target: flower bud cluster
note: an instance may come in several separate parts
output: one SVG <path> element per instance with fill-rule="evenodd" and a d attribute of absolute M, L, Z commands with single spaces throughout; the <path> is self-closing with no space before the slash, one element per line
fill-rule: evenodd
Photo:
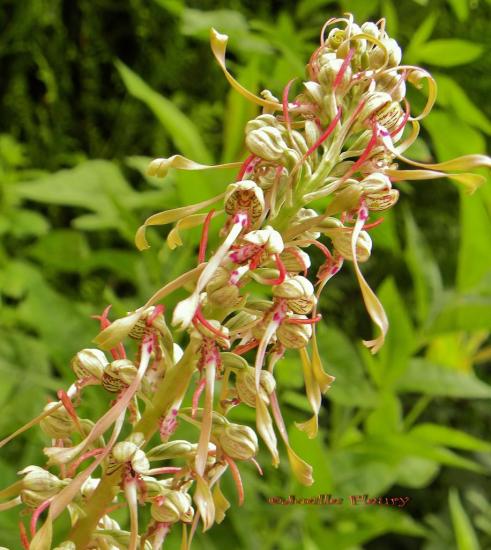
<path fill-rule="evenodd" d="M 375 339 L 364 342 L 374 353 L 382 346 L 389 325 L 382 306 L 358 267 L 369 260 L 372 250 L 371 228 L 383 221 L 378 214 L 394 206 L 398 199 L 397 181 L 432 177 L 432 166 L 414 162 L 401 155 L 417 137 L 418 120 L 428 113 L 435 98 L 432 76 L 420 68 L 401 65 L 401 48 L 386 32 L 384 20 L 358 25 L 351 16 L 327 22 L 318 46 L 307 65 L 308 79 L 295 97 L 290 97 L 291 83 L 286 86 L 280 102 L 267 90 L 259 98 L 244 90 L 227 71 L 224 58 L 226 37 L 212 30 L 212 50 L 227 78 L 237 90 L 264 107 L 263 112 L 245 125 L 245 143 L 248 155 L 223 194 L 200 203 L 152 215 L 138 231 L 135 240 L 140 249 L 149 247 L 144 235 L 148 226 L 178 222 L 167 238 L 172 249 L 182 242 L 178 230 L 203 224 L 196 267 L 164 285 L 142 307 L 111 323 L 107 308 L 99 318 L 102 330 L 95 340 L 99 348 L 80 350 L 70 362 L 77 381 L 36 419 L 52 444 L 44 450 L 50 464 L 60 468 L 56 476 L 47 469 L 32 465 L 18 473 L 24 477 L 10 491 L 33 515 L 33 523 L 50 506 L 49 524 L 67 507 L 73 524 L 67 541 L 52 541 L 52 525 L 39 530 L 36 548 L 161 548 L 166 533 L 176 523 L 190 524 L 200 518 L 205 530 L 223 519 L 230 504 L 220 490 L 220 477 L 230 473 L 242 503 L 243 491 L 239 470 L 257 459 L 260 435 L 276 466 L 279 462 L 278 435 L 286 449 L 293 475 L 303 484 L 312 484 L 312 469 L 290 446 L 280 407 L 281 391 L 273 371 L 286 353 L 299 355 L 308 395 L 321 396 L 335 379 L 323 370 L 316 340 L 316 326 L 322 319 L 317 310 L 322 289 L 347 261 L 352 263 L 364 303 L 377 331 Z M 77 409 L 88 391 L 110 392 L 109 409 L 96 421 L 79 418 Z M 478 176 L 453 172 L 491 163 L 487 157 L 474 155 L 438 165 L 437 177 L 447 174 L 459 181 L 475 181 Z M 427 105 L 417 117 L 406 99 L 406 83 L 418 86 L 424 77 L 429 81 Z M 149 173 L 163 176 L 169 168 L 200 169 L 211 168 L 178 156 L 153 161 Z M 255 428 L 230 422 L 227 415 L 234 406 L 252 407 L 256 420 Z M 296 426 L 314 438 L 320 406 L 312 399 L 313 418 Z M 129 530 L 122 529 L 109 513 L 122 505 L 129 507 Z M 186 295 L 168 315 L 161 302 L 176 290 L 186 289 Z M 218 240 L 207 250 L 210 221 L 222 215 Z M 187 441 L 179 430 L 183 422 L 196 427 L 196 436 Z M 139 509 L 148 506 L 151 520 L 144 530 L 139 523 Z M 397 160 L 426 169 L 398 173 Z M 319 271 L 312 273 L 312 256 L 324 259 Z M 202 212 L 221 200 L 223 210 Z M 182 407 L 187 396 L 192 406 Z"/>

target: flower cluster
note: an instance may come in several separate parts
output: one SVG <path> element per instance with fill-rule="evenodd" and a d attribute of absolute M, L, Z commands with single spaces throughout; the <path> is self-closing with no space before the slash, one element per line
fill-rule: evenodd
<path fill-rule="evenodd" d="M 148 248 L 145 233 L 148 226 L 176 223 L 166 239 L 172 249 L 182 244 L 180 230 L 202 226 L 198 266 L 163 286 L 141 308 L 111 323 L 108 308 L 99 318 L 102 330 L 95 340 L 99 349 L 83 349 L 71 360 L 76 382 L 21 431 L 37 422 L 53 443 L 45 449 L 46 467 L 30 466 L 19 472 L 22 480 L 0 492 L 3 510 L 21 504 L 31 513 L 30 534 L 21 522 L 21 538 L 26 549 L 41 550 L 53 548 L 52 524 L 66 508 L 73 526 L 67 540 L 55 548 L 159 549 L 172 525 L 182 523 L 185 545 L 189 545 L 200 519 L 205 530 L 223 519 L 230 504 L 219 487 L 222 476 L 229 472 L 237 486 L 239 505 L 244 496 L 238 463 L 252 462 L 257 468 L 258 434 L 271 454 L 273 465 L 279 465 L 277 434 L 285 446 L 293 474 L 302 484 L 312 484 L 312 469 L 291 447 L 276 392 L 275 367 L 288 349 L 299 354 L 313 417 L 295 425 L 310 437 L 316 437 L 321 398 L 335 379 L 323 370 L 316 339 L 319 297 L 327 282 L 348 262 L 352 263 L 366 309 L 376 328 L 376 337 L 363 343 L 375 353 L 382 346 L 389 324 L 381 303 L 364 278 L 359 265 L 370 258 L 372 246 L 369 230 L 382 221 L 376 214 L 395 206 L 400 192 L 392 186 L 402 180 L 449 177 L 473 190 L 483 178 L 467 171 L 491 163 L 486 156 L 472 155 L 433 165 L 414 162 L 402 155 L 419 135 L 419 120 L 429 113 L 435 98 L 435 84 L 428 71 L 401 64 L 401 49 L 385 32 L 384 20 L 359 26 L 349 17 L 326 21 L 319 45 L 307 65 L 308 77 L 297 96 L 290 99 L 291 80 L 279 100 L 267 89 L 259 97 L 242 88 L 225 67 L 226 36 L 211 30 L 211 48 L 228 81 L 236 90 L 262 107 L 262 113 L 245 125 L 245 145 L 250 155 L 236 166 L 239 174 L 223 193 L 204 202 L 152 215 L 135 235 L 138 249 Z M 76 410 L 90 385 L 116 396 L 108 411 L 95 422 L 79 417 Z M 236 165 L 205 166 L 177 155 L 152 161 L 148 173 L 164 177 L 170 168 L 195 171 Z M 427 102 L 422 112 L 415 116 L 405 95 L 408 83 L 419 87 L 427 80 Z M 229 421 L 228 411 L 241 404 L 256 410 L 256 429 Z M 218 248 L 210 254 L 206 251 L 210 221 L 220 215 L 223 221 Z M 193 289 L 168 317 L 161 302 L 173 292 L 184 287 Z M 172 439 L 180 421 L 198 427 L 196 441 Z M 110 513 L 123 505 L 129 508 L 130 531 L 122 530 Z M 309 250 L 319 249 L 325 261 L 313 275 Z M 132 361 L 126 357 L 125 338 L 136 340 L 137 353 Z M 152 520 L 142 529 L 138 511 L 147 505 Z M 413 170 L 399 169 L 400 162 L 417 167 Z M 37 524 L 42 513 L 48 514 L 39 530 Z M 223 209 L 202 212 L 220 202 Z"/>

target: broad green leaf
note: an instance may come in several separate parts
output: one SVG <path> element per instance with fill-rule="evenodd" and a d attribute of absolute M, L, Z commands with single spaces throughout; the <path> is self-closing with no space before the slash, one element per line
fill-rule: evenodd
<path fill-rule="evenodd" d="M 327 327 L 323 324 L 319 326 L 318 339 L 320 353 L 323 359 L 326 372 L 337 377 L 327 395 L 336 402 L 349 406 L 372 407 L 376 402 L 376 393 L 368 381 L 363 369 L 360 359 L 351 343 L 345 335 L 333 327 Z"/>
<path fill-rule="evenodd" d="M 440 272 L 431 251 L 422 234 L 417 226 L 411 213 L 407 208 L 403 212 L 405 225 L 406 245 L 404 252 L 405 259 L 412 277 L 415 295 L 416 305 L 416 316 L 420 323 L 424 322 L 428 315 L 429 309 L 434 302 L 439 299 L 442 291 L 442 284 Z"/>
<path fill-rule="evenodd" d="M 469 4 L 470 4 L 469 0 L 447 0 L 453 10 L 459 21 L 463 22 L 467 20 L 469 16 Z"/>
<path fill-rule="evenodd" d="M 82 263 L 86 261 L 90 254 L 89 246 L 85 235 L 79 232 L 67 229 L 60 229 L 51 232 L 41 239 L 28 249 L 30 255 L 46 266 L 61 272 L 79 272 Z"/>
<path fill-rule="evenodd" d="M 423 121 L 423 125 L 430 135 L 433 144 L 436 150 L 437 156 L 440 162 L 455 158 L 467 154 L 484 153 L 486 149 L 485 141 L 481 133 L 477 131 L 464 121 L 456 117 L 449 113 L 434 109 L 428 117 Z"/>
<path fill-rule="evenodd" d="M 91 216 L 95 223 L 103 227 L 118 228 L 128 233 L 128 221 L 125 216 L 125 202 L 132 199 L 136 194 L 124 178 L 116 164 L 101 160 L 94 160 L 81 163 L 77 167 L 67 170 L 62 170 L 34 181 L 19 183 L 15 186 L 15 192 L 21 198 L 44 203 L 85 208 L 96 214 Z M 77 224 L 77 218 L 73 223 Z"/>
<path fill-rule="evenodd" d="M 457 281 L 458 288 L 463 291 L 469 291 L 491 273 L 491 258 L 489 240 L 491 233 L 491 203 L 487 198 L 484 190 L 478 190 L 472 197 L 461 195 L 461 210 L 460 214 L 461 232 L 461 238 L 459 250 Z"/>
<path fill-rule="evenodd" d="M 480 57 L 484 51 L 483 46 L 469 41 L 457 39 L 436 39 L 419 46 L 418 52 L 418 56 L 421 61 L 434 65 L 444 67 L 450 67 L 468 63 Z"/>
<path fill-rule="evenodd" d="M 439 444 L 458 449 L 481 452 L 491 452 L 491 443 L 470 435 L 462 431 L 441 425 L 429 423 L 423 423 L 418 425 L 410 431 L 411 435 L 417 438 L 422 439 L 434 444 Z"/>
<path fill-rule="evenodd" d="M 433 74 L 438 86 L 437 104 L 447 108 L 453 112 L 461 119 L 467 123 L 481 130 L 489 135 L 491 134 L 491 122 L 481 109 L 471 101 L 464 89 L 452 78 L 444 74 Z"/>
<path fill-rule="evenodd" d="M 436 10 L 424 18 L 420 26 L 412 34 L 411 39 L 404 53 L 404 60 L 408 63 L 414 64 L 420 61 L 419 52 L 420 46 L 426 42 L 430 38 L 438 18 Z"/>
<path fill-rule="evenodd" d="M 385 344 L 379 352 L 379 358 L 383 368 L 381 379 L 377 382 L 383 387 L 389 387 L 398 379 L 402 376 L 407 367 L 408 361 L 415 343 L 412 324 L 404 303 L 392 278 L 387 278 L 378 290 L 378 295 L 383 305 L 389 320 L 390 328 L 386 337 Z"/>
<path fill-rule="evenodd" d="M 398 471 L 397 484 L 406 487 L 418 489 L 426 487 L 436 476 L 440 470 L 440 466 L 437 462 L 428 459 L 411 456 L 403 459 L 400 464 Z"/>
<path fill-rule="evenodd" d="M 396 431 L 399 431 L 401 426 L 401 417 L 402 409 L 401 404 L 397 396 L 392 393 L 384 392 L 379 397 L 376 407 L 373 412 L 370 413 L 365 422 L 366 432 L 370 435 L 379 435 Z"/>
<path fill-rule="evenodd" d="M 145 83 L 143 79 L 123 63 L 117 60 L 116 66 L 130 94 L 144 103 L 149 107 L 169 134 L 177 149 L 186 156 L 192 158 L 193 160 L 207 164 L 211 162 L 212 158 L 201 138 L 199 130 L 191 120 L 184 114 L 169 100 L 162 96 Z"/>
<path fill-rule="evenodd" d="M 449 506 L 458 550 L 480 550 L 480 545 L 476 533 L 468 516 L 461 502 L 458 492 L 455 488 L 451 488 L 449 492 Z"/>
<path fill-rule="evenodd" d="M 419 358 L 416 358 L 410 361 L 409 367 L 403 378 L 400 379 L 397 384 L 398 391 L 405 392 L 414 392 L 437 396 L 456 398 L 476 398 L 487 399 L 491 398 L 491 386 L 483 382 L 471 374 L 464 374 L 442 366 L 436 365 Z"/>
<path fill-rule="evenodd" d="M 491 325 L 491 294 L 488 290 L 484 289 L 480 292 L 476 288 L 476 292 L 462 293 L 447 293 L 440 302 L 433 312 L 432 317 L 426 328 L 426 335 L 432 335 L 458 331 L 461 330 L 469 331 L 483 329 L 488 329 Z"/>

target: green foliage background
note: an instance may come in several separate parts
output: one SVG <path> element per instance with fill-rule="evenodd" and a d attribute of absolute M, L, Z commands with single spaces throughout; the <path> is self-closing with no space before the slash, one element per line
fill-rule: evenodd
<path fill-rule="evenodd" d="M 327 0 L 274 1 L 90 0 L 2 0 L 1 5 L 0 158 L 0 296 L 0 438 L 35 416 L 57 389 L 71 384 L 70 358 L 79 348 L 88 347 L 98 328 L 90 317 L 111 302 L 115 316 L 139 306 L 160 285 L 185 270 L 195 259 L 196 233 L 187 233 L 183 247 L 171 253 L 165 246 L 163 233 L 151 232 L 152 251 L 142 254 L 135 251 L 132 235 L 148 214 L 210 196 L 232 179 L 234 173 L 206 175 L 172 173 L 164 182 L 143 175 L 148 159 L 180 152 L 201 162 L 237 160 L 243 156 L 243 125 L 256 111 L 229 88 L 206 45 L 210 25 L 230 35 L 230 66 L 243 84 L 256 91 L 267 87 L 277 95 L 292 76 L 301 76 L 325 19 L 351 10 L 359 23 L 386 16 L 389 30 L 405 50 L 403 61 L 431 68 L 439 85 L 439 98 L 433 113 L 423 124 L 424 136 L 411 150 L 413 158 L 442 160 L 459 154 L 484 152 L 491 132 L 490 81 L 491 5 L 483 0 L 353 0 L 339 3 Z M 292 427 L 293 446 L 314 466 L 316 483 L 309 490 L 296 485 L 285 466 L 273 471 L 264 452 L 265 477 L 244 466 L 246 501 L 242 509 L 233 506 L 224 523 L 196 539 L 196 548 L 381 550 L 396 548 L 435 550 L 491 548 L 491 454 L 490 429 L 491 227 L 491 191 L 488 184 L 469 198 L 445 180 L 401 185 L 402 200 L 373 233 L 374 253 L 364 270 L 386 307 L 392 325 L 385 348 L 373 358 L 359 344 L 371 331 L 352 272 L 348 269 L 328 287 L 321 305 L 326 323 L 320 334 L 327 370 L 338 378 L 324 403 L 319 439 L 311 441 Z M 411 502 L 404 510 L 378 506 L 272 506 L 265 501 L 270 496 L 311 496 L 324 493 L 335 495 L 411 496 Z M 2 486 L 14 480 L 17 469 L 42 461 L 43 435 L 35 428 L 3 449 L 0 459 Z M 288 425 L 308 417 L 299 363 L 292 355 L 278 369 L 280 396 Z M 16 510 L 0 514 L 0 544 L 14 550 L 19 547 Z M 82 406 L 87 415 L 101 413 L 107 401 L 95 392 L 88 392 Z M 238 421 L 250 421 L 250 412 L 236 408 Z M 178 548 L 179 533 L 172 533 L 168 548 Z M 235 491 L 229 479 L 225 489 L 232 501 Z M 417 106 L 423 99 L 415 92 L 409 99 Z"/>

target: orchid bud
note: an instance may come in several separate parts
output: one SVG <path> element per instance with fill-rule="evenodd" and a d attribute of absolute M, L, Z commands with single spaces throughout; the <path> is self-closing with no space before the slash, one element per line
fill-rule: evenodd
<path fill-rule="evenodd" d="M 86 499 L 90 498 L 93 494 L 94 492 L 97 488 L 100 482 L 100 479 L 96 478 L 89 477 L 83 484 L 80 489 L 80 492 L 83 498 Z"/>
<path fill-rule="evenodd" d="M 372 211 L 380 211 L 385 210 L 393 206 L 397 202 L 399 195 L 398 190 L 392 189 L 392 185 L 390 179 L 385 175 L 381 173 L 372 173 L 363 179 L 361 183 L 363 187 L 364 196 L 368 209 Z"/>
<path fill-rule="evenodd" d="M 225 210 L 227 214 L 232 215 L 242 212 L 247 214 L 250 222 L 253 225 L 261 216 L 265 207 L 263 191 L 253 180 L 244 180 L 229 185 L 226 190 L 224 202 Z"/>
<path fill-rule="evenodd" d="M 102 384 L 105 389 L 110 392 L 117 392 L 129 386 L 136 376 L 137 370 L 136 366 L 129 359 L 118 359 L 109 364 L 105 369 L 102 380 Z"/>
<path fill-rule="evenodd" d="M 59 406 L 61 402 L 51 402 L 44 407 L 44 411 L 48 411 L 52 409 L 56 409 L 48 416 L 47 416 L 40 421 L 40 426 L 43 432 L 49 437 L 55 439 L 62 439 L 71 436 L 75 430 L 74 422 L 63 405 Z"/>
<path fill-rule="evenodd" d="M 70 541 L 64 541 L 56 547 L 55 546 L 54 550 L 76 550 L 76 544 Z"/>
<path fill-rule="evenodd" d="M 346 34 L 344 30 L 337 28 L 333 28 L 329 33 L 326 43 L 329 47 L 335 50 L 340 46 L 345 39 Z"/>
<path fill-rule="evenodd" d="M 247 368 L 238 371 L 236 375 L 236 388 L 240 400 L 249 406 L 255 408 L 256 406 L 256 398 L 257 394 L 255 380 L 255 369 L 251 367 L 247 366 Z M 262 370 L 260 374 L 260 384 L 259 393 L 261 398 L 269 405 L 269 395 L 274 391 L 276 384 L 274 377 L 268 370 Z"/>
<path fill-rule="evenodd" d="M 322 88 L 318 82 L 308 81 L 303 83 L 306 90 L 306 93 L 313 102 L 317 104 L 321 104 L 324 96 L 324 92 Z M 335 54 L 332 54 L 334 58 L 335 58 Z M 318 60 L 319 63 L 319 57 Z"/>
<path fill-rule="evenodd" d="M 197 448 L 197 444 L 193 444 L 185 440 L 176 440 L 164 443 L 153 448 L 147 453 L 147 457 L 150 461 L 155 460 L 164 460 L 178 458 L 188 458 L 194 455 Z"/>
<path fill-rule="evenodd" d="M 319 83 L 327 90 L 332 90 L 334 83 L 338 77 L 343 66 L 344 60 L 336 58 L 328 61 L 323 65 L 319 72 L 318 77 Z M 351 81 L 352 75 L 352 70 L 349 64 L 344 70 L 340 81 L 335 91 L 339 94 L 343 94 L 347 89 Z"/>
<path fill-rule="evenodd" d="M 275 116 L 271 114 L 262 114 L 247 122 L 245 129 L 246 133 L 263 128 L 274 127 L 280 130 L 280 131 L 285 128 L 281 125 Z"/>
<path fill-rule="evenodd" d="M 358 122 L 355 126 L 354 131 L 358 131 L 363 128 L 362 124 L 386 104 L 391 102 L 392 100 L 391 96 L 388 93 L 375 91 L 367 93 L 363 98 L 365 102 L 358 116 Z"/>
<path fill-rule="evenodd" d="M 351 242 L 352 240 L 352 230 L 346 230 L 342 229 L 333 233 L 330 235 L 335 248 L 345 259 L 353 261 L 352 246 Z M 361 263 L 367 261 L 371 255 L 372 241 L 367 231 L 361 231 L 356 242 L 356 248 L 357 260 Z"/>
<path fill-rule="evenodd" d="M 233 459 L 240 460 L 247 460 L 254 457 L 258 451 L 258 441 L 257 436 L 253 429 L 246 425 L 230 424 L 218 432 L 218 440 L 224 452 Z"/>
<path fill-rule="evenodd" d="M 168 490 L 161 497 L 157 497 L 156 502 L 152 503 L 151 510 L 151 515 L 154 520 L 158 522 L 173 523 L 180 521 L 188 523 L 194 518 L 194 511 L 190 494 L 175 490 Z"/>
<path fill-rule="evenodd" d="M 286 181 L 288 177 L 288 170 L 284 167 L 279 167 L 275 165 L 265 164 L 263 163 L 258 167 L 257 172 L 257 182 L 261 189 L 266 190 L 271 188 L 276 182 L 280 185 L 283 185 Z"/>
<path fill-rule="evenodd" d="M 242 356 L 229 352 L 222 352 L 220 355 L 223 368 L 226 369 L 226 368 L 236 370 L 240 370 L 247 369 L 249 366 L 246 360 Z"/>
<path fill-rule="evenodd" d="M 378 27 L 375 23 L 371 22 L 366 22 L 361 25 L 361 32 L 365 34 L 369 35 L 377 39 L 378 39 L 380 35 L 380 31 Z"/>
<path fill-rule="evenodd" d="M 271 227 L 266 225 L 264 229 L 251 231 L 244 236 L 243 240 L 248 243 L 263 247 L 268 254 L 282 253 L 284 247 L 282 238 L 280 233 Z"/>
<path fill-rule="evenodd" d="M 381 125 L 390 133 L 394 132 L 401 124 L 402 119 L 404 118 L 404 114 L 402 109 L 399 103 L 393 100 L 392 102 L 385 104 L 382 108 L 378 110 L 375 116 L 377 122 Z"/>
<path fill-rule="evenodd" d="M 30 508 L 36 508 L 46 500 L 57 494 L 60 490 L 68 484 L 70 480 L 60 480 L 58 477 L 44 469 L 36 466 L 29 466 L 17 473 L 20 475 L 24 475 L 20 496 L 23 503 Z"/>
<path fill-rule="evenodd" d="M 303 276 L 297 275 L 287 279 L 281 284 L 273 288 L 273 296 L 276 298 L 282 298 L 287 300 L 288 307 L 294 312 L 300 314 L 307 314 L 312 310 L 316 302 L 313 284 Z"/>
<path fill-rule="evenodd" d="M 104 353 L 98 349 L 83 349 L 74 356 L 71 361 L 71 367 L 78 379 L 93 377 L 101 380 L 105 368 L 108 364 L 108 361 Z"/>
<path fill-rule="evenodd" d="M 307 221 L 312 218 L 318 217 L 318 213 L 314 210 L 309 208 L 301 208 L 292 220 L 291 227 L 293 230 L 297 226 Z M 308 229 L 296 237 L 299 240 L 316 240 L 321 234 L 317 231 L 313 231 L 312 229 Z"/>
<path fill-rule="evenodd" d="M 211 330 L 206 326 L 201 323 L 194 328 L 191 332 L 192 336 L 194 337 L 211 339 L 212 340 L 221 347 L 227 349 L 230 347 L 229 334 L 229 329 L 221 324 L 220 322 L 214 319 L 207 319 L 209 325 L 213 326 L 216 332 Z"/>
<path fill-rule="evenodd" d="M 248 326 L 252 323 L 258 319 L 258 315 L 255 315 L 248 311 L 241 310 L 231 317 L 225 322 L 225 326 L 231 331 L 238 331 L 242 327 Z"/>
<path fill-rule="evenodd" d="M 377 90 L 384 92 L 389 93 L 394 101 L 400 102 L 404 98 L 406 94 L 406 88 L 405 79 L 395 70 L 381 75 L 377 82 Z"/>
<path fill-rule="evenodd" d="M 144 452 L 133 443 L 129 441 L 123 441 L 115 444 L 111 452 L 108 468 L 108 472 L 114 471 L 119 465 L 129 463 L 134 471 L 137 473 L 144 473 L 150 469 L 149 461 Z"/>
<path fill-rule="evenodd" d="M 235 284 L 231 284 L 230 281 L 231 273 L 223 267 L 219 266 L 211 278 L 206 288 L 208 300 L 213 306 L 231 308 L 237 305 L 241 299 L 239 288 Z"/>
<path fill-rule="evenodd" d="M 320 131 L 319 127 L 313 120 L 307 119 L 304 124 L 305 132 L 305 139 L 308 146 L 311 147 L 318 141 L 321 135 L 321 131 Z"/>
<path fill-rule="evenodd" d="M 291 314 L 287 316 L 287 318 L 278 328 L 276 334 L 278 339 L 285 348 L 290 349 L 300 349 L 306 346 L 309 342 L 312 336 L 312 328 L 310 324 L 299 324 L 289 323 L 287 319 L 307 319 L 306 315 L 299 315 Z"/>
<path fill-rule="evenodd" d="M 254 154 L 266 160 L 273 161 L 277 161 L 281 159 L 283 155 L 288 149 L 288 145 L 283 138 L 282 134 L 277 128 L 271 127 L 265 127 L 248 132 L 245 139 L 247 148 Z"/>
<path fill-rule="evenodd" d="M 304 251 L 298 247 L 289 247 L 283 251 L 280 257 L 288 273 L 295 273 L 308 270 L 311 265 L 310 256 Z"/>

